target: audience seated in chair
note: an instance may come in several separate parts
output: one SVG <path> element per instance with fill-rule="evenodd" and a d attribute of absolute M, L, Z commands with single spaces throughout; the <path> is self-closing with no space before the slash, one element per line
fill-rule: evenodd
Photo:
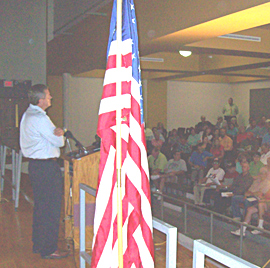
<path fill-rule="evenodd" d="M 164 186 L 166 182 L 177 183 L 183 182 L 183 181 L 185 178 L 185 173 L 187 172 L 187 168 L 186 163 L 182 158 L 181 160 L 181 152 L 177 151 L 174 151 L 173 155 L 173 159 L 170 159 L 167 163 L 164 169 L 164 174 L 161 174 L 160 177 L 160 192 L 163 192 Z"/>
<path fill-rule="evenodd" d="M 167 161 L 167 160 L 164 154 L 162 154 L 158 148 L 154 147 L 152 150 L 151 154 L 152 155 L 148 156 L 148 161 L 150 172 L 150 182 L 154 184 L 157 190 L 158 188 L 159 190 L 160 178 L 159 174 L 160 175 L 164 173 L 164 168 L 166 167 Z"/>
<path fill-rule="evenodd" d="M 236 166 L 234 161 L 232 161 L 226 163 L 225 168 L 226 171 L 222 182 L 220 186 L 218 186 L 216 190 L 213 194 L 214 207 L 213 207 L 216 212 L 223 214 L 227 208 L 231 205 L 231 197 L 224 197 L 223 198 L 222 193 L 227 192 L 229 188 L 230 189 L 232 185 L 234 180 L 239 174 L 236 170 Z"/>
<path fill-rule="evenodd" d="M 207 136 L 203 136 L 202 141 L 202 146 L 204 150 L 210 152 L 211 147 L 212 147 L 211 143 L 208 138 Z"/>
<path fill-rule="evenodd" d="M 200 119 L 202 120 L 197 124 L 196 124 L 195 128 L 197 128 L 199 132 L 204 130 L 205 125 L 207 127 L 213 128 L 213 124 L 211 122 L 207 121 L 205 116 L 203 114 Z"/>
<path fill-rule="evenodd" d="M 243 162 L 241 163 L 242 167 L 242 174 L 238 174 L 240 175 L 235 179 L 233 184 L 230 189 L 233 192 L 231 204 L 232 208 L 232 215 L 234 219 L 241 220 L 240 204 L 244 204 L 244 216 L 248 207 L 252 205 L 245 197 L 245 193 L 249 190 L 249 191 L 253 189 L 253 188 L 250 189 L 253 183 L 253 179 L 249 172 L 249 163 L 247 162 Z"/>
<path fill-rule="evenodd" d="M 220 143 L 219 139 L 217 138 L 215 138 L 212 143 L 211 150 L 210 148 L 210 153 L 212 153 L 214 158 L 218 158 L 220 162 L 220 164 L 223 160 L 224 156 L 224 148 Z"/>
<path fill-rule="evenodd" d="M 206 167 L 207 167 L 207 160 L 213 158 L 213 155 L 203 149 L 203 145 L 204 144 L 200 143 L 197 145 L 197 149 L 191 154 L 190 160 L 189 158 L 189 163 L 191 167 L 192 171 L 191 172 L 191 180 L 193 183 L 203 179 Z"/>
<path fill-rule="evenodd" d="M 180 140 L 178 141 L 176 146 L 176 150 L 181 151 L 182 155 L 183 153 L 186 154 L 190 154 L 192 152 L 192 148 L 191 147 L 188 143 L 186 138 L 184 137 L 186 136 L 182 136 L 178 139 Z"/>
<path fill-rule="evenodd" d="M 267 206 L 265 200 L 265 195 L 269 192 L 270 188 L 270 175 L 266 167 L 262 167 L 260 170 L 258 178 L 255 180 L 249 189 L 245 194 L 244 202 L 245 206 L 245 214 L 244 223 L 250 224 L 251 220 L 251 215 L 259 211 L 260 210 L 258 225 L 259 228 L 263 228 L 263 219 L 262 217 L 265 211 L 265 207 L 267 210 Z M 235 235 L 240 236 L 240 229 L 233 231 L 230 232 Z M 243 226 L 243 234 L 245 237 L 246 226 Z M 253 234 L 257 234 L 261 233 L 257 230 L 252 231 Z M 259 205 L 259 209 L 258 208 Z"/>
<path fill-rule="evenodd" d="M 259 174 L 260 170 L 264 165 L 260 160 L 261 154 L 259 152 L 255 152 L 253 155 L 253 160 L 254 161 L 250 162 L 250 171 L 249 169 L 250 175 L 254 178 L 252 179 L 257 179 Z"/>
<path fill-rule="evenodd" d="M 242 141 L 244 141 L 247 137 L 247 131 L 246 133 L 245 128 L 244 126 L 240 126 L 239 129 L 239 130 L 236 137 L 236 146 L 239 147 Z"/>
<path fill-rule="evenodd" d="M 230 122 L 233 123 L 236 128 L 240 127 L 239 126 L 237 121 L 237 117 L 235 116 L 232 117 Z"/>
<path fill-rule="evenodd" d="M 247 132 L 247 138 L 240 143 L 239 148 L 245 151 L 253 152 L 257 152 L 259 148 L 258 140 L 255 138 L 253 133 L 251 132 Z"/>
<path fill-rule="evenodd" d="M 169 133 L 168 139 L 168 143 L 171 148 L 176 148 L 174 147 L 178 144 L 176 143 L 179 143 L 180 138 L 177 133 L 177 131 L 178 130 L 174 129 Z"/>
<path fill-rule="evenodd" d="M 160 136 L 162 135 L 156 130 L 158 129 L 154 129 L 153 133 L 154 135 L 154 139 L 151 140 L 152 146 L 155 147 L 159 148 L 159 150 L 162 146 L 164 142 L 164 140 L 162 140 Z"/>
<path fill-rule="evenodd" d="M 270 145 L 269 147 L 268 143 L 264 143 L 263 145 L 262 143 L 261 150 L 261 156 L 260 161 L 265 165 L 267 165 L 267 160 L 270 156 Z"/>
<path fill-rule="evenodd" d="M 231 161 L 234 156 L 233 153 L 233 140 L 227 135 L 226 134 L 226 130 L 225 128 L 221 128 L 220 131 L 220 138 L 219 136 L 220 143 L 224 148 L 224 159 Z"/>
<path fill-rule="evenodd" d="M 236 138 L 238 131 L 238 129 L 232 122 L 228 124 L 227 134 L 233 141 L 237 139 Z"/>
<path fill-rule="evenodd" d="M 215 210 L 221 213 L 224 213 L 230 202 L 231 206 L 234 201 L 234 206 L 233 217 L 237 218 L 239 219 L 241 215 L 239 215 L 240 213 L 240 209 L 237 205 L 244 200 L 244 195 L 245 193 L 253 183 L 253 179 L 249 173 L 249 166 L 248 162 L 243 162 L 241 163 L 242 167 L 242 171 L 244 171 L 236 177 L 233 181 L 232 185 L 231 186 L 227 188 L 226 192 L 228 192 L 226 195 L 222 195 L 222 198 L 217 198 L 216 197 L 214 207 L 215 205 Z M 239 201 L 239 203 L 236 202 Z"/>
<path fill-rule="evenodd" d="M 263 136 L 262 140 L 262 144 L 266 144 L 265 143 L 269 145 L 270 147 L 270 126 L 267 130 L 267 133 Z"/>
<path fill-rule="evenodd" d="M 225 173 L 223 169 L 221 168 L 220 167 L 220 163 L 218 158 L 214 158 L 212 166 L 208 172 L 205 178 L 199 180 L 198 184 L 195 185 L 193 189 L 194 191 L 194 200 L 195 204 L 200 205 L 205 205 L 205 203 L 203 203 L 204 193 L 206 189 L 210 189 L 214 186 L 220 185 Z"/>
<path fill-rule="evenodd" d="M 187 140 L 189 145 L 192 147 L 198 146 L 196 145 L 201 142 L 201 138 L 199 134 L 196 133 L 195 128 L 191 127 L 193 128 L 190 128 L 190 135 L 188 136 L 188 140 Z"/>
<path fill-rule="evenodd" d="M 163 137 L 165 141 L 167 137 L 167 131 L 164 127 L 163 123 L 159 122 L 158 121 L 157 128 L 158 131 Z"/>
<path fill-rule="evenodd" d="M 260 131 L 261 131 L 259 127 L 257 125 L 256 120 L 252 119 L 250 125 L 246 130 L 247 134 L 248 132 L 252 132 L 253 133 L 255 138 L 259 137 L 260 135 Z"/>
<path fill-rule="evenodd" d="M 220 129 L 223 127 L 223 121 L 224 123 L 223 118 L 222 116 L 218 116 L 216 126 L 215 124 L 215 128 Z"/>

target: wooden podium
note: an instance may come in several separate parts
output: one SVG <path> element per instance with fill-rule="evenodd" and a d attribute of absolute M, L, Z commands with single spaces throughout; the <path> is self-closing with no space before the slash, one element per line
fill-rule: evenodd
<path fill-rule="evenodd" d="M 64 214 L 65 224 L 65 238 L 69 238 L 74 239 L 75 248 L 79 248 L 79 184 L 83 183 L 96 189 L 97 188 L 98 174 L 99 168 L 100 152 L 89 151 L 91 152 L 89 154 L 74 158 L 68 155 L 64 156 L 64 195 L 65 205 L 64 203 L 65 210 Z M 92 245 L 93 231 L 93 221 L 95 206 L 95 199 L 92 195 L 86 194 L 86 247 L 90 249 Z"/>

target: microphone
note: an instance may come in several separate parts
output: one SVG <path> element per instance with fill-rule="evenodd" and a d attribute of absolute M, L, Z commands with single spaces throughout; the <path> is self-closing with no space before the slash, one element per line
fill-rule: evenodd
<path fill-rule="evenodd" d="M 71 139 L 75 141 L 75 146 L 79 148 L 79 152 L 81 152 L 82 149 L 84 153 L 85 154 L 89 153 L 88 152 L 84 146 L 73 136 L 72 132 L 66 129 L 64 129 L 64 135 L 68 141 L 68 139 Z"/>

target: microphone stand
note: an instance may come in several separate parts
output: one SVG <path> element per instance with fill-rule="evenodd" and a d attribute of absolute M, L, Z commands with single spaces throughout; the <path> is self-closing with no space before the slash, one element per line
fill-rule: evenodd
<path fill-rule="evenodd" d="M 66 138 L 68 145 L 70 149 L 70 153 L 72 151 L 71 148 L 70 144 L 69 139 L 73 139 L 75 141 L 75 145 L 79 150 L 78 156 L 79 156 L 83 153 L 85 155 L 89 153 L 85 147 L 75 138 L 71 132 L 72 131 L 66 130 L 64 134 L 64 135 Z"/>

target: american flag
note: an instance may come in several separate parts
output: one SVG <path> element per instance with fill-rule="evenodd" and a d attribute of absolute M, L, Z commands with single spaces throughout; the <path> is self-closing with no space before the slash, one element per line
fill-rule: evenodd
<path fill-rule="evenodd" d="M 150 268 L 154 267 L 154 252 L 152 232 L 152 218 L 150 197 L 149 174 L 144 133 L 143 110 L 141 76 L 138 47 L 138 39 L 134 5 L 133 0 L 123 0 L 122 29 L 122 41 L 121 45 L 122 63 L 120 74 L 121 78 L 121 96 L 116 96 L 116 79 L 118 75 L 116 67 L 116 55 L 117 51 L 116 36 L 116 15 L 117 0 L 114 1 L 110 29 L 110 33 L 107 54 L 107 66 L 104 80 L 102 100 L 100 104 L 98 128 L 97 132 L 101 139 L 101 153 L 94 225 L 94 235 L 91 267 L 110 268 L 118 267 L 117 203 L 117 196 L 116 147 L 116 108 L 121 106 L 121 125 L 122 161 L 121 178 L 122 182 L 123 246 L 123 260 L 124 268 L 135 268 L 141 267 Z"/>

